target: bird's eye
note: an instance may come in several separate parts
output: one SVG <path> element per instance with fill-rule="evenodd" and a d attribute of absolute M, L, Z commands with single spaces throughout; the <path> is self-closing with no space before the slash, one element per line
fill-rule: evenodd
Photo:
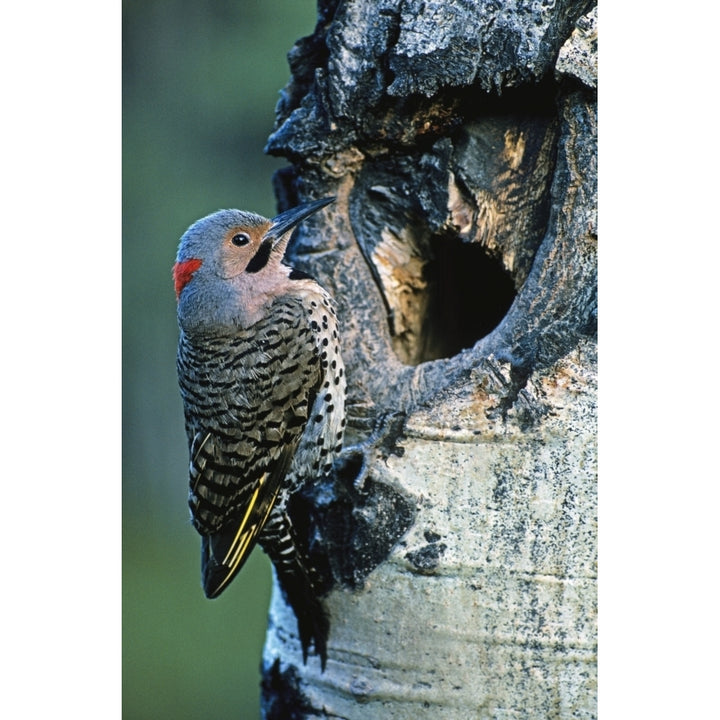
<path fill-rule="evenodd" d="M 250 237 L 245 233 L 239 233 L 232 236 L 231 242 L 236 246 L 240 247 L 246 245 L 250 242 Z"/>

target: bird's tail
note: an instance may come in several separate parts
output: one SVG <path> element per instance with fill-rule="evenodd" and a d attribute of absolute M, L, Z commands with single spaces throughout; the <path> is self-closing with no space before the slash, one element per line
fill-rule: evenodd
<path fill-rule="evenodd" d="M 297 540 L 291 522 L 285 513 L 271 513 L 260 538 L 259 542 L 272 561 L 280 587 L 287 602 L 292 608 L 297 619 L 299 636 L 303 652 L 303 661 L 307 661 L 308 651 L 311 643 L 320 658 L 322 671 L 325 670 L 327 658 L 327 642 L 329 630 L 329 619 L 320 599 L 322 582 L 302 545 Z"/>

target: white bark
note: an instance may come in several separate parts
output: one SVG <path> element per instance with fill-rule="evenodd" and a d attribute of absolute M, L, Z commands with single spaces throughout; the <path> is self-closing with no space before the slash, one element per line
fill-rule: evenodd
<path fill-rule="evenodd" d="M 302 690 L 310 705 L 331 716 L 351 720 L 441 718 L 453 719 L 513 717 L 594 717 L 596 692 L 596 580 L 597 576 L 596 479 L 597 475 L 595 359 L 592 344 L 588 342 L 529 380 L 528 390 L 550 408 L 546 419 L 531 431 L 523 430 L 515 417 L 496 422 L 485 419 L 493 396 L 482 391 L 412 415 L 408 420 L 403 454 L 373 468 L 385 482 L 401 485 L 416 497 L 419 511 L 414 525 L 385 562 L 370 574 L 362 591 L 334 591 L 327 600 L 332 626 L 328 665 L 324 675 L 313 658 L 304 667 L 296 635 L 286 632 L 295 623 L 292 613 L 275 592 L 265 653 L 266 659 L 279 657 L 299 670 Z M 492 363 L 499 382 L 508 381 L 504 365 Z"/>

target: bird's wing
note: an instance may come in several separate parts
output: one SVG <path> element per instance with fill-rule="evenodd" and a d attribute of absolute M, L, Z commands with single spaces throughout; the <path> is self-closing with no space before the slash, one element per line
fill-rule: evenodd
<path fill-rule="evenodd" d="M 202 577 L 206 596 L 215 598 L 229 583 L 247 559 L 284 487 L 283 483 L 304 430 L 321 380 L 321 360 L 303 308 L 297 303 L 279 303 L 270 315 L 251 329 L 221 340 L 205 341 L 202 346 L 181 348 L 178 362 L 188 429 L 192 433 L 190 473 L 190 506 L 194 525 L 203 536 Z"/>
<path fill-rule="evenodd" d="M 217 597 L 225 588 L 239 571 L 256 543 L 260 532 L 264 527 L 275 504 L 286 472 L 292 458 L 292 448 L 285 448 L 271 471 L 266 471 L 251 485 L 247 486 L 241 505 L 243 511 L 241 517 L 235 517 L 220 530 L 202 537 L 202 582 L 206 596 L 210 598 Z M 213 441 L 211 436 L 203 447 L 207 448 Z"/>

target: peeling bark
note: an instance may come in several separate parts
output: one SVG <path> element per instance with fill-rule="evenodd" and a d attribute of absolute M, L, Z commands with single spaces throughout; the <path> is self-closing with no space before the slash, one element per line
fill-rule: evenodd
<path fill-rule="evenodd" d="M 294 239 L 294 263 L 317 277 L 338 300 L 349 386 L 347 447 L 331 478 L 310 489 L 290 508 L 318 566 L 328 579 L 325 603 L 331 618 L 328 665 L 324 674 L 313 657 L 304 666 L 292 614 L 274 590 L 264 656 L 263 711 L 267 720 L 290 717 L 387 718 L 596 717 L 596 245 L 596 9 L 588 2 L 497 1 L 321 0 L 315 34 L 298 42 L 289 55 L 292 78 L 281 98 L 267 151 L 287 157 L 293 165 L 274 178 L 281 207 L 329 194 L 338 196 L 333 211 L 312 218 Z"/>

